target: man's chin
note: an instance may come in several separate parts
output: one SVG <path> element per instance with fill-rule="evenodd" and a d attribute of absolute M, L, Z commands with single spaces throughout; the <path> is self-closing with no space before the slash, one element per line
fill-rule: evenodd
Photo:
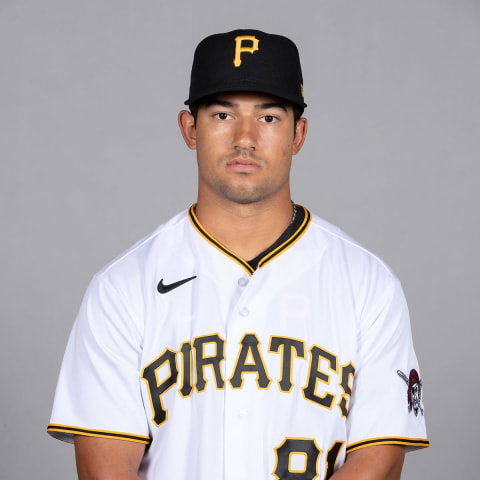
<path fill-rule="evenodd" d="M 263 200 L 269 196 L 268 192 L 264 189 L 254 188 L 249 189 L 243 188 L 236 188 L 221 186 L 223 187 L 219 189 L 219 193 L 225 198 L 230 201 L 240 204 L 250 204 L 259 202 Z"/>

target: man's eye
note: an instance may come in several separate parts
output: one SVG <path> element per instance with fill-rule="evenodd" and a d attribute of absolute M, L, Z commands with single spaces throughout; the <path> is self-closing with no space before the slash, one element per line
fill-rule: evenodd
<path fill-rule="evenodd" d="M 266 115 L 262 117 L 262 121 L 263 121 L 267 123 L 273 123 L 279 120 L 274 116 L 272 115 Z"/>
<path fill-rule="evenodd" d="M 215 117 L 221 120 L 226 120 L 231 116 L 227 113 L 223 112 L 219 112 L 214 115 Z"/>

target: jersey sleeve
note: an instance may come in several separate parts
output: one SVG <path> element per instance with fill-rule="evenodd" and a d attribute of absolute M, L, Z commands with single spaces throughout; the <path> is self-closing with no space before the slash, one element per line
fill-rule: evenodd
<path fill-rule="evenodd" d="M 365 312 L 364 325 L 359 331 L 357 362 L 347 423 L 347 453 L 368 446 L 382 444 L 395 444 L 404 445 L 410 450 L 428 446 L 422 399 L 422 384 L 417 360 L 413 346 L 408 308 L 399 280 L 393 276 L 390 280 L 381 297 L 369 311 Z"/>
<path fill-rule="evenodd" d="M 114 287 L 108 278 L 96 274 L 88 288 L 68 341 L 57 386 L 51 420 L 47 430 L 52 437 L 72 443 L 74 434 L 125 440 L 148 444 L 150 440 L 148 426 L 141 395 L 140 378 L 141 349 L 142 345 L 142 325 L 137 312 L 133 311 L 125 294 Z"/>

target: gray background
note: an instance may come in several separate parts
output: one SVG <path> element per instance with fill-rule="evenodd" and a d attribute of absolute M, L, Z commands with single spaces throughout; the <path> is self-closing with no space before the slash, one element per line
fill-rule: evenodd
<path fill-rule="evenodd" d="M 301 52 L 310 129 L 304 149 L 294 160 L 293 199 L 328 220 L 338 225 L 390 264 L 402 281 L 409 302 L 416 348 L 424 380 L 424 397 L 431 448 L 408 455 L 403 479 L 475 478 L 479 383 L 474 365 L 478 357 L 479 239 L 478 195 L 480 114 L 480 2 L 459 0 L 339 1 L 138 1 L 0 0 L 0 186 L 1 324 L 0 341 L 1 407 L 0 466 L 2 479 L 75 479 L 73 448 L 50 438 L 45 432 L 66 340 L 84 291 L 93 273 L 161 222 L 193 203 L 196 197 L 196 167 L 194 153 L 186 149 L 177 128 L 176 115 L 187 95 L 193 48 L 207 34 L 245 26 L 285 34 L 295 40 Z"/>

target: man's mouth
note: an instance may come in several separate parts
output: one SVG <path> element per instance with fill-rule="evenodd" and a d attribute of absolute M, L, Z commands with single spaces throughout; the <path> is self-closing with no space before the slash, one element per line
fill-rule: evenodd
<path fill-rule="evenodd" d="M 257 171 L 260 169 L 260 165 L 256 161 L 248 159 L 242 158 L 236 158 L 227 162 L 227 167 L 232 170 L 238 172 L 243 172 L 248 173 Z"/>

